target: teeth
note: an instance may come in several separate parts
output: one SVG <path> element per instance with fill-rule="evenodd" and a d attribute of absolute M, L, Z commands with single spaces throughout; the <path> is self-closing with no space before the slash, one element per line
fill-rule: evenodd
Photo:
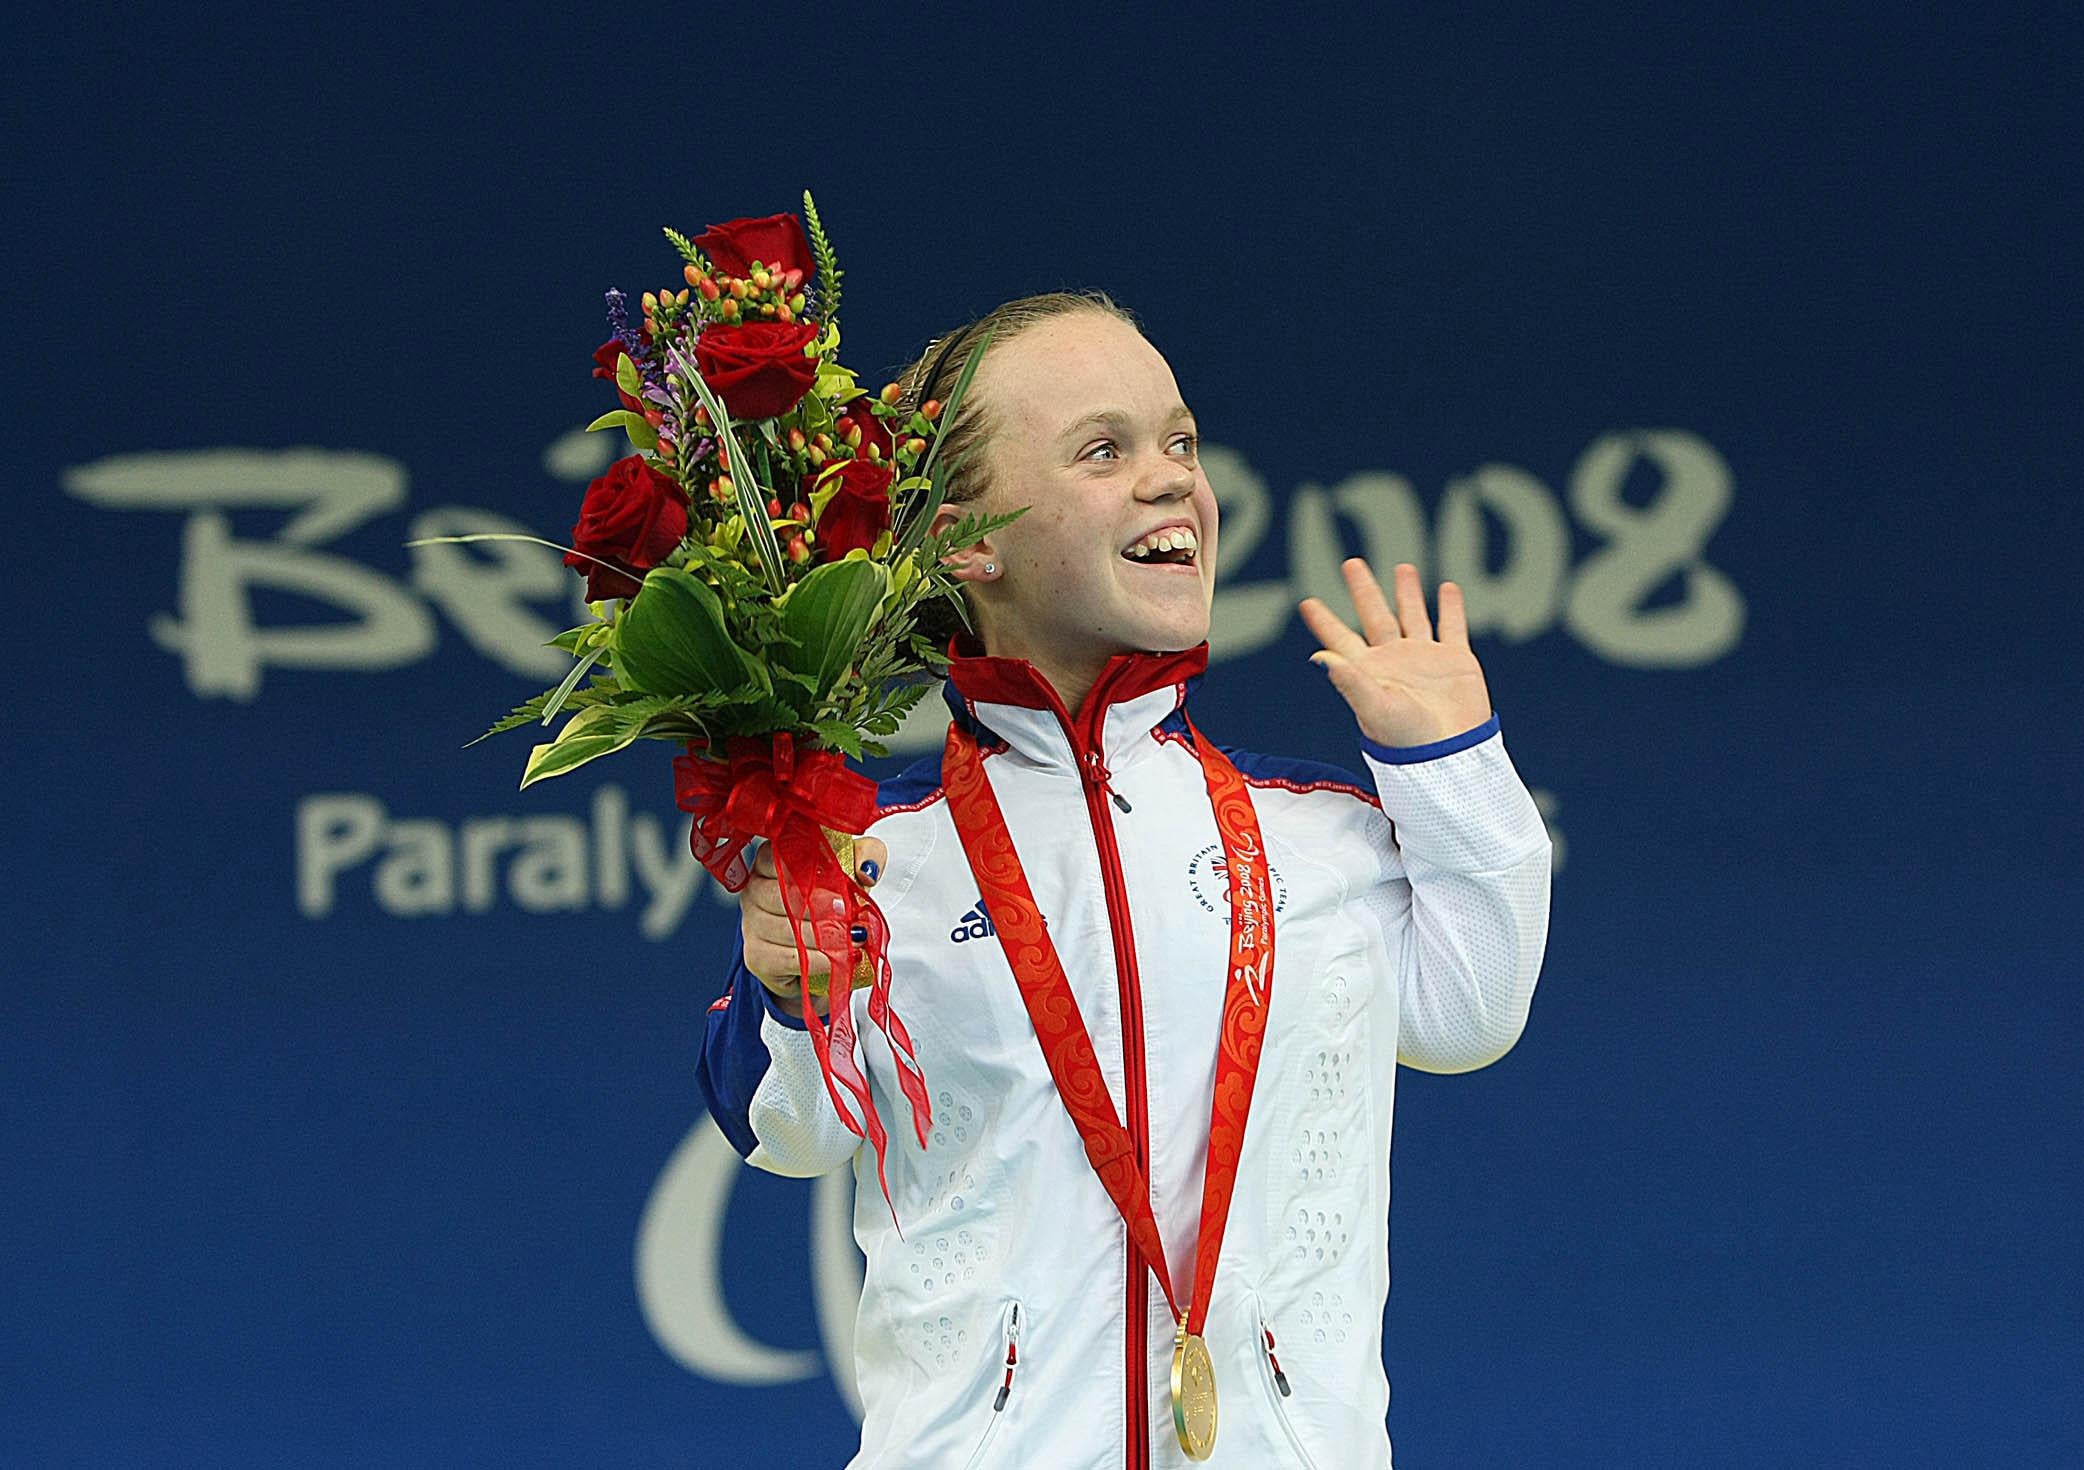
<path fill-rule="evenodd" d="M 1134 559 L 1145 560 L 1159 551 L 1199 550 L 1197 539 L 1190 528 L 1175 528 L 1166 531 L 1155 533 L 1132 545 L 1124 554 Z"/>

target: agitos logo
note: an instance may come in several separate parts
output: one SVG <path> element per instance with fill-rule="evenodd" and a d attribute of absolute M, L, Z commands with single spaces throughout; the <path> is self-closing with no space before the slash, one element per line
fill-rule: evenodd
<path fill-rule="evenodd" d="M 858 1422 L 862 1412 L 854 1371 L 854 1323 L 863 1283 L 863 1260 L 852 1238 L 853 1178 L 844 1168 L 814 1179 L 811 1194 L 810 1277 L 822 1350 L 778 1348 L 749 1336 L 731 1314 L 723 1289 L 722 1252 L 725 1219 L 734 1186 L 746 1168 L 731 1145 L 705 1114 L 666 1162 L 640 1219 L 635 1254 L 636 1293 L 647 1324 L 660 1346 L 684 1367 L 706 1379 L 731 1385 L 774 1386 L 805 1381 L 828 1371 L 845 1404 Z"/>

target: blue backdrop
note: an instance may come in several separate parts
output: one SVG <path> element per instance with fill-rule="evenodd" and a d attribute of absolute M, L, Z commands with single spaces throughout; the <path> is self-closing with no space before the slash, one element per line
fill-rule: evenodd
<path fill-rule="evenodd" d="M 2074 6 L 1644 14 L 1597 6 L 1438 17 L 1220 10 L 1189 18 L 949 17 L 908 34 L 849 12 L 502 12 L 384 27 L 350 11 L 9 15 L 7 472 L 15 509 L 1 1089 L 0 1463 L 839 1465 L 852 1445 L 844 1189 L 736 1170 L 702 1117 L 691 1069 L 736 912 L 689 860 L 662 744 L 521 794 L 526 735 L 461 746 L 560 671 L 541 641 L 577 619 L 578 580 L 537 547 L 404 547 L 411 536 L 504 527 L 561 538 L 601 457 L 600 293 L 678 280 L 661 230 L 790 208 L 812 187 L 848 270 L 846 359 L 872 376 L 1002 298 L 1097 285 L 1140 312 L 1200 416 L 1224 506 L 1222 589 L 1202 723 L 1227 741 L 1356 765 L 1352 719 L 1311 669 L 1295 607 L 1350 550 L 1461 581 L 1507 741 L 1557 840 L 1552 935 L 1527 1035 L 1492 1069 L 1400 1085 L 1387 1346 L 1398 1462 L 1416 1467 L 2083 1464 L 2078 817 L 2079 117 Z"/>

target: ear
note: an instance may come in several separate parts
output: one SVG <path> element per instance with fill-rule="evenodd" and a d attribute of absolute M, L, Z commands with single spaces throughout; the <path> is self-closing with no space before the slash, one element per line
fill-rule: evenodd
<path fill-rule="evenodd" d="M 994 580 L 1004 564 L 993 537 L 989 536 L 969 545 L 951 549 L 944 559 L 944 566 L 949 576 L 957 581 L 981 582 Z M 938 535 L 952 528 L 974 510 L 972 505 L 944 503 L 936 511 L 928 529 L 930 534 Z M 994 565 L 994 572 L 986 573 L 984 569 L 987 563 Z"/>

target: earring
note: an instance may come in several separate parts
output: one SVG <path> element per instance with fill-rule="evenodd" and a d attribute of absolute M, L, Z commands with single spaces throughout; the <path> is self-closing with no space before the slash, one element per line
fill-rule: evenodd
<path fill-rule="evenodd" d="M 994 574 L 996 571 L 995 563 L 989 562 L 985 562 L 983 569 L 986 574 Z"/>

